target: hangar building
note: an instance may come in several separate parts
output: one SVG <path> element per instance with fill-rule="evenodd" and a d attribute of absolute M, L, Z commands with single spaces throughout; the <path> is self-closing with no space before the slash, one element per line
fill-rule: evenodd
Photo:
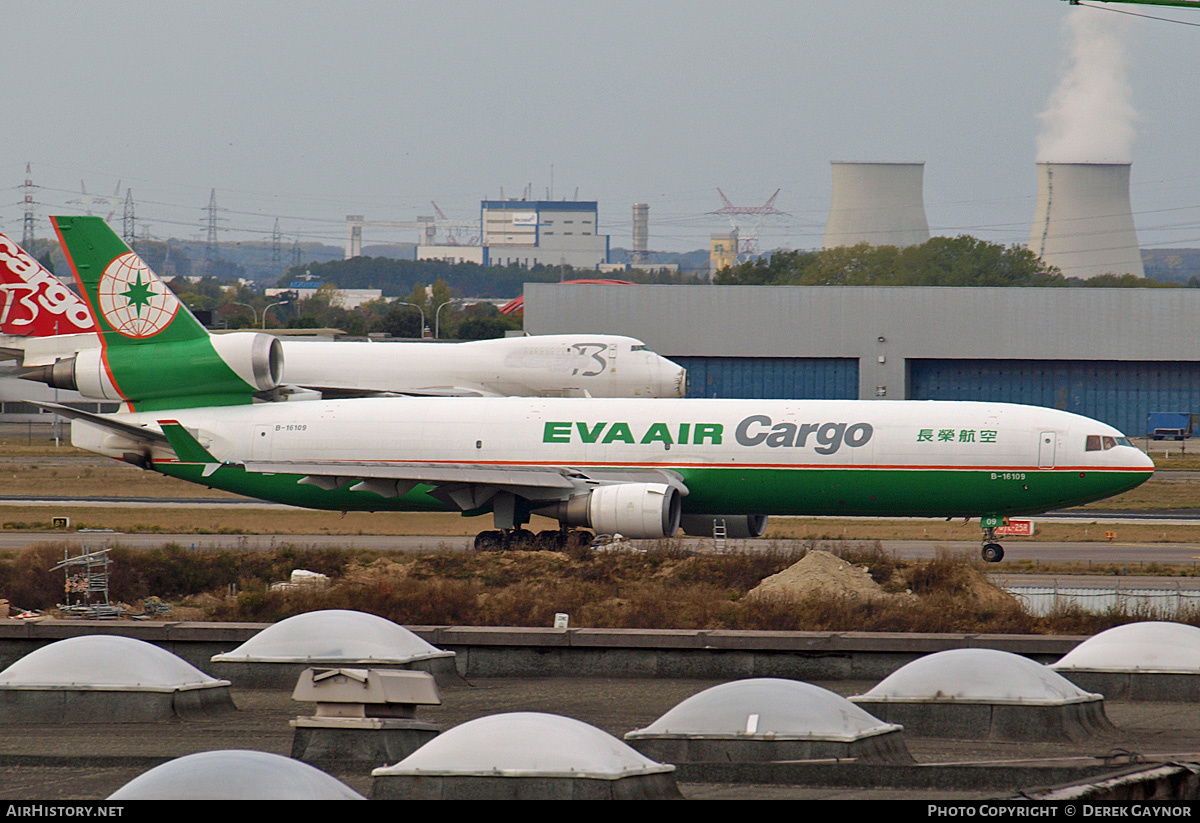
<path fill-rule="evenodd" d="M 1064 409 L 1104 421 L 1131 435 L 1144 435 L 1149 412 L 1200 412 L 1200 289 L 1173 289 L 729 286 L 571 285 L 529 283 L 525 287 L 525 328 L 531 334 L 594 332 L 631 335 L 689 369 L 689 397 L 833 399 L 875 398 L 1003 401 Z"/>

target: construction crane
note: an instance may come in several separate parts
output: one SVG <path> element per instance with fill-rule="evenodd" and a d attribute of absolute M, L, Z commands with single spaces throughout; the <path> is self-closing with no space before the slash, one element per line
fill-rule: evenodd
<path fill-rule="evenodd" d="M 445 245 L 478 245 L 480 241 L 479 236 L 473 236 L 464 241 L 460 239 L 459 234 L 460 229 L 478 228 L 478 221 L 455 221 L 449 219 L 435 202 L 430 201 L 437 218 L 433 226 L 443 230 Z"/>
<path fill-rule="evenodd" d="M 67 203 L 83 205 L 87 215 L 92 216 L 92 206 L 111 206 L 111 210 L 106 217 L 106 222 L 112 220 L 117 207 L 121 202 L 119 189 L 122 181 L 118 181 L 112 196 L 96 195 L 87 193 L 85 182 L 81 180 L 81 198 L 69 199 Z"/>

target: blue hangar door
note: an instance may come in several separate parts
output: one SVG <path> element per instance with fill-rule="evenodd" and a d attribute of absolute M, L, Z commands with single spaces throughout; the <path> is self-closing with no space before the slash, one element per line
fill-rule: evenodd
<path fill-rule="evenodd" d="M 759 358 L 670 356 L 671 360 L 688 369 L 688 398 L 779 399 L 856 399 L 858 395 L 858 358 Z"/>
<path fill-rule="evenodd" d="M 1200 363 L 1176 361 L 1085 361 L 909 359 L 909 398 L 917 399 L 999 401 L 1051 407 L 1084 415 L 1107 423 L 1132 436 L 1144 435 L 1148 414 L 1153 411 L 1200 412 Z"/>

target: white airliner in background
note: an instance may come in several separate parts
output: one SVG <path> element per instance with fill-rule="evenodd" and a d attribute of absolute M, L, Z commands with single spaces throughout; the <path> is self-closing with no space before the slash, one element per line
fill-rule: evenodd
<path fill-rule="evenodd" d="M 653 398 L 682 397 L 686 390 L 686 370 L 646 348 L 643 342 L 626 336 L 582 334 L 529 336 L 458 343 L 406 342 L 338 342 L 282 338 L 285 390 L 275 395 L 294 399 L 328 397 L 407 395 L 456 396 L 638 397 Z M 17 359 L 27 379 L 42 381 L 55 388 L 80 391 L 83 398 L 99 400 L 115 399 L 92 394 L 69 376 L 80 353 L 100 347 L 89 306 L 9 238 L 0 233 L 0 348 Z M 61 396 L 66 403 L 76 398 Z"/>
<path fill-rule="evenodd" d="M 468 396 L 645 397 L 683 397 L 687 375 L 683 368 L 647 349 L 641 341 L 623 336 L 582 334 L 529 336 L 455 343 L 355 342 L 335 343 L 282 339 L 285 382 L 321 391 L 326 396 L 401 394 Z"/>

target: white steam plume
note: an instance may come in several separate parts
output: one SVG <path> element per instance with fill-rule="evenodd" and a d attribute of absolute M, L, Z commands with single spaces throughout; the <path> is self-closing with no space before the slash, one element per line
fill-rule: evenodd
<path fill-rule="evenodd" d="M 1114 15 L 1099 14 L 1092 10 L 1075 8 L 1070 10 L 1063 27 L 1070 41 L 1070 54 L 1064 62 L 1063 76 L 1039 118 L 1042 122 L 1042 131 L 1037 140 L 1037 161 L 1058 163 L 1131 162 L 1137 115 L 1131 103 L 1132 90 L 1126 77 L 1129 26 Z"/>

